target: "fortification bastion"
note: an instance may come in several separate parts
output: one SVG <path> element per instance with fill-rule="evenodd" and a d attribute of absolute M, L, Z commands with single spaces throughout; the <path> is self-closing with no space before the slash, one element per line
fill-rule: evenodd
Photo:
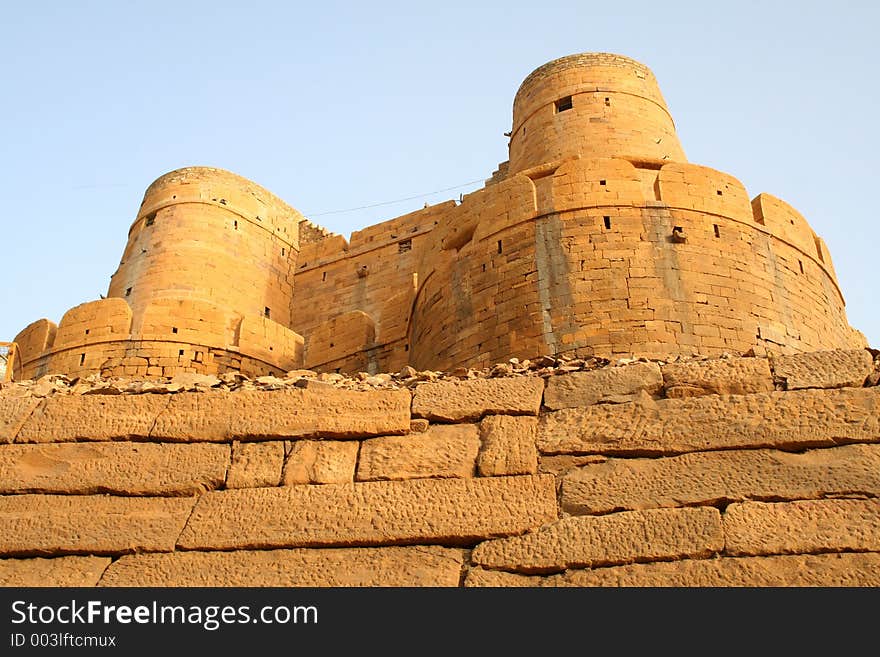
<path fill-rule="evenodd" d="M 487 366 L 514 357 L 657 357 L 865 348 L 865 338 L 847 324 L 844 302 L 826 245 L 794 208 L 766 192 L 752 197 L 733 175 L 688 162 L 656 79 L 646 66 L 626 57 L 601 52 L 565 56 L 539 67 L 525 79 L 514 99 L 508 156 L 479 191 L 357 231 L 348 240 L 315 225 L 270 192 L 233 173 L 210 167 L 189 167 L 163 175 L 147 189 L 105 297 L 70 309 L 57 324 L 40 318 L 16 335 L 14 379 L 33 379 L 49 373 L 156 376 L 237 371 L 250 375 L 279 374 L 302 367 L 317 371 L 356 372 L 398 371 L 405 365 L 434 370 Z"/>

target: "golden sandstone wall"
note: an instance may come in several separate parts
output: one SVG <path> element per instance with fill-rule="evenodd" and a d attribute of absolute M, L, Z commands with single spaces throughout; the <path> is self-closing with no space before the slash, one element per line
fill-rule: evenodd
<path fill-rule="evenodd" d="M 46 377 L 35 383 L 6 383 L 0 390 L 0 586 L 880 586 L 880 354 L 863 349 L 758 357 L 626 362 L 542 359 L 449 376 L 416 372 L 360 378 L 302 373 L 288 378 L 180 375 L 169 383 Z"/>
<path fill-rule="evenodd" d="M 526 78 L 515 97 L 509 157 L 480 191 L 354 232 L 349 240 L 315 226 L 267 191 L 229 172 L 206 168 L 183 169 L 163 176 L 148 189 L 106 298 L 70 310 L 58 326 L 41 319 L 19 333 L 18 380 L 50 373 L 167 376 L 180 372 L 274 374 L 303 367 L 322 371 L 355 372 L 397 371 L 405 365 L 434 370 L 487 366 L 507 359 L 554 355 L 617 357 L 783 353 L 867 346 L 863 335 L 850 328 L 828 250 L 797 210 L 765 192 L 752 197 L 734 176 L 687 161 L 654 75 L 642 64 L 618 55 L 591 53 L 560 58 L 542 66 Z"/>

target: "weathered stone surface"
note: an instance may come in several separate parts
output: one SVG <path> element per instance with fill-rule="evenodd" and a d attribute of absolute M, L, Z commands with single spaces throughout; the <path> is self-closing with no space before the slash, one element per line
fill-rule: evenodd
<path fill-rule="evenodd" d="M 458 587 L 463 560 L 463 550 L 435 546 L 389 547 L 376 548 L 301 549 L 218 552 L 185 552 L 124 555 L 109 568 L 99 583 L 103 586 L 250 587 L 409 587 L 413 586 Z"/>
<path fill-rule="evenodd" d="M 284 441 L 248 442 L 234 441 L 232 448 L 232 454 L 231 463 L 226 480 L 226 488 L 240 488 L 278 486 L 280 481 L 285 456 Z"/>
<path fill-rule="evenodd" d="M 651 395 L 658 392 L 663 388 L 663 379 L 659 364 L 652 362 L 640 362 L 633 364 L 572 373 L 550 377 L 547 382 L 544 394 L 544 405 L 551 410 L 587 406 L 606 401 L 618 403 L 631 400 L 637 394 L 643 391 Z"/>
<path fill-rule="evenodd" d="M 409 479 L 424 477 L 471 477 L 475 475 L 476 459 L 481 444 L 477 425 L 469 424 L 455 425 L 433 425 L 424 434 L 411 434 L 403 436 L 386 436 L 363 441 L 361 448 L 356 477 L 358 481 Z"/>
<path fill-rule="evenodd" d="M 211 549 L 371 545 L 431 542 L 447 544 L 466 544 L 492 537 L 513 535 L 535 528 L 558 517 L 553 476 L 532 476 L 455 479 L 428 479 L 235 490 L 206 493 L 200 499 L 179 540 L 179 546 L 185 549 Z"/>
<path fill-rule="evenodd" d="M 309 484 L 327 484 L 353 482 L 360 445 L 358 441 L 337 441 L 323 440 L 319 441 L 303 440 L 293 442 L 286 460 L 282 476 L 282 485 Z"/>
<path fill-rule="evenodd" d="M 709 394 L 748 394 L 774 391 L 774 385 L 768 359 L 764 358 L 729 358 L 664 364 L 661 368 L 667 398 L 699 396 Z"/>
<path fill-rule="evenodd" d="M 788 391 L 806 388 L 824 388 L 861 387 L 873 370 L 873 356 L 865 349 L 857 350 L 836 350 L 774 356 L 772 362 L 774 375 L 784 380 Z"/>
<path fill-rule="evenodd" d="M 714 395 L 685 399 L 671 399 L 616 405 L 597 405 L 582 409 L 565 409 L 544 415 L 539 430 L 538 448 L 543 453 L 666 454 L 741 447 L 774 447 L 799 448 L 837 445 L 841 442 L 876 441 L 880 435 L 880 388 L 836 390 L 809 390 L 738 395 Z"/>
<path fill-rule="evenodd" d="M 433 421 L 455 422 L 476 420 L 487 414 L 537 415 L 540 407 L 544 389 L 543 379 L 535 377 L 513 377 L 509 378 L 478 379 L 458 381 L 441 381 L 422 384 L 416 387 L 412 402 L 412 416 L 426 418 Z"/>
<path fill-rule="evenodd" d="M 0 554 L 12 556 L 29 556 L 79 553 L 98 555 L 120 554 L 136 551 L 171 551 L 195 502 L 195 498 L 151 498 L 67 495 L 14 495 L 0 497 Z"/>
<path fill-rule="evenodd" d="M 880 496 L 880 445 L 850 445 L 795 454 L 774 450 L 739 450 L 693 453 L 659 459 L 609 459 L 603 463 L 588 465 L 570 472 L 562 479 L 561 496 L 563 511 L 576 514 L 606 513 L 623 509 L 642 509 L 691 505 L 715 505 L 719 502 L 743 501 L 750 499 L 810 499 L 850 493 L 861 493 Z"/>
<path fill-rule="evenodd" d="M 474 568 L 468 572 L 465 587 L 543 587 L 550 586 L 601 587 L 778 587 L 789 586 L 854 587 L 875 587 L 880 585 L 880 553 L 832 553 L 830 554 L 698 559 L 607 567 L 590 570 L 572 570 L 562 574 L 547 576 L 533 576 Z"/>
<path fill-rule="evenodd" d="M 5 587 L 89 587 L 96 586 L 103 572 L 111 562 L 110 557 L 80 556 L 66 556 L 54 558 L 0 559 L 0 586 Z"/>
<path fill-rule="evenodd" d="M 289 438 L 322 436 L 344 438 L 409 432 L 411 394 L 406 390 L 351 391 L 337 388 L 318 391 L 295 388 L 279 390 L 246 390 L 229 393 L 181 393 L 172 396 L 170 406 L 158 419 L 151 435 L 172 440 L 197 441 L 227 441 L 237 438 Z"/>
<path fill-rule="evenodd" d="M 111 493 L 127 495 L 191 495 L 220 486 L 224 481 L 229 461 L 229 447 L 225 445 L 197 444 L 162 444 L 138 442 L 90 442 L 86 443 L 20 444 L 0 446 L 0 494 L 31 492 L 60 493 Z"/>
<path fill-rule="evenodd" d="M 49 397 L 31 414 L 19 431 L 16 442 L 66 442 L 82 440 L 101 441 L 148 437 L 157 418 L 169 403 L 169 396 L 146 394 L 142 395 L 72 395 Z"/>
<path fill-rule="evenodd" d="M 559 476 L 575 468 L 596 463 L 602 463 L 606 461 L 607 457 L 594 454 L 589 455 L 543 455 L 539 456 L 538 472 L 543 473 L 550 473 Z"/>
<path fill-rule="evenodd" d="M 830 547 L 836 550 L 880 551 L 880 499 L 829 499 L 775 503 L 744 502 L 728 506 L 723 517 L 726 540 L 726 553 L 736 555 L 783 554 L 827 551 Z"/>
<path fill-rule="evenodd" d="M 0 444 L 9 443 L 14 441 L 22 426 L 40 403 L 40 399 L 28 397 L 19 397 L 5 394 L 0 396 Z"/>
<path fill-rule="evenodd" d="M 538 418 L 526 416 L 515 416 L 493 415 L 484 418 L 480 424 L 480 429 L 482 445 L 477 462 L 478 471 L 481 476 L 491 476 L 525 474 L 537 473 L 538 456 L 536 447 Z"/>
<path fill-rule="evenodd" d="M 481 543 L 473 551 L 472 562 L 485 567 L 524 572 L 551 572 L 571 568 L 621 564 L 637 561 L 666 560 L 675 558 L 706 557 L 721 551 L 724 545 L 720 513 L 714 508 L 701 507 L 624 512 L 601 516 L 566 517 L 529 534 Z"/>

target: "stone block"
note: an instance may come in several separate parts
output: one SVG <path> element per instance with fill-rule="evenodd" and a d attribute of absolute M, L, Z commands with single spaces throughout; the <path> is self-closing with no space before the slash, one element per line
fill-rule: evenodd
<path fill-rule="evenodd" d="M 873 370 L 873 359 L 869 351 L 865 349 L 857 350 L 835 350 L 773 356 L 772 360 L 773 374 L 784 381 L 788 391 L 807 388 L 826 388 L 861 387 Z"/>
<path fill-rule="evenodd" d="M 482 476 L 490 476 L 528 474 L 536 474 L 538 467 L 538 455 L 536 446 L 538 421 L 536 417 L 519 416 L 491 415 L 484 418 L 480 424 L 480 429 L 482 446 L 478 458 L 477 465 L 478 473 Z"/>
<path fill-rule="evenodd" d="M 540 408 L 544 387 L 543 379 L 536 377 L 511 377 L 507 378 L 478 379 L 457 381 L 442 381 L 422 384 L 416 387 L 412 402 L 412 415 L 433 421 L 452 422 L 472 421 L 491 414 L 528 415 L 537 415 Z"/>
<path fill-rule="evenodd" d="M 232 455 L 229 470 L 226 479 L 226 488 L 241 488 L 279 486 L 285 455 L 284 441 L 241 442 L 236 440 L 232 446 Z"/>
<path fill-rule="evenodd" d="M 726 509 L 723 519 L 726 538 L 726 553 L 733 555 L 783 554 L 824 551 L 880 551 L 880 499 L 828 499 L 774 503 L 750 502 L 732 504 Z"/>
<path fill-rule="evenodd" d="M 572 470 L 562 478 L 561 501 L 564 512 L 576 514 L 600 514 L 625 509 L 629 510 L 696 505 L 710 505 L 754 499 L 813 499 L 853 493 L 880 496 L 880 445 L 851 445 L 796 453 L 773 450 L 732 450 L 692 453 L 656 459 L 611 459 Z"/>
<path fill-rule="evenodd" d="M 53 558 L 0 559 L 0 587 L 91 587 L 96 586 L 102 574 L 112 561 L 109 557 L 82 556 L 66 556 Z"/>
<path fill-rule="evenodd" d="M 424 477 L 474 477 L 476 460 L 481 445 L 477 425 L 469 424 L 456 425 L 432 425 L 424 434 L 410 434 L 402 436 L 388 436 L 369 439 L 362 442 L 356 477 L 358 481 L 409 479 Z"/>
<path fill-rule="evenodd" d="M 485 542 L 477 545 L 472 554 L 472 562 L 483 567 L 530 573 L 561 571 L 566 569 L 621 564 L 637 561 L 643 561 L 706 557 L 722 551 L 724 544 L 720 513 L 715 508 L 699 507 L 624 512 L 601 516 L 586 516 L 566 517 L 529 534 Z"/>
<path fill-rule="evenodd" d="M 195 498 L 147 498 L 86 495 L 15 495 L 0 497 L 0 554 L 11 556 L 32 556 L 76 554 L 110 555 L 141 551 L 172 551 L 195 502 Z"/>
<path fill-rule="evenodd" d="M 544 454 L 601 454 L 656 455 L 720 449 L 769 447 L 792 449 L 838 445 L 842 442 L 871 442 L 880 434 L 880 388 L 850 389 L 805 391 L 758 393 L 751 395 L 712 395 L 686 399 L 671 399 L 614 405 L 597 405 L 581 409 L 565 409 L 544 415 L 539 425 L 538 448 Z"/>
<path fill-rule="evenodd" d="M 748 394 L 774 391 L 774 386 L 768 360 L 764 358 L 733 358 L 729 359 L 715 359 L 664 364 L 661 368 L 667 397 L 675 398 L 715 394 Z"/>
<path fill-rule="evenodd" d="M 209 492 L 201 497 L 179 540 L 179 546 L 186 550 L 405 544 L 412 543 L 472 544 L 490 537 L 507 536 L 534 529 L 557 517 L 555 479 L 548 475 L 455 479 L 425 479 L 234 490 Z"/>
<path fill-rule="evenodd" d="M 607 367 L 589 371 L 575 372 L 550 377 L 547 381 L 544 397 L 544 405 L 551 410 L 587 406 L 602 402 L 613 402 L 618 403 L 633 400 L 637 394 L 643 391 L 652 396 L 663 388 L 663 379 L 659 364 L 652 362 L 640 362 L 616 367 Z"/>
<path fill-rule="evenodd" d="M 82 442 L 46 444 L 17 444 L 0 446 L 0 494 L 35 492 L 77 494 L 110 493 L 124 495 L 163 495 L 170 496 L 191 495 L 222 486 L 229 462 L 229 447 L 225 445 L 128 442 Z"/>
<path fill-rule="evenodd" d="M 301 440 L 292 443 L 286 459 L 282 475 L 282 485 L 311 484 L 329 484 L 353 482 L 360 445 L 359 441 Z"/>
<path fill-rule="evenodd" d="M 0 444 L 9 443 L 14 441 L 21 428 L 35 409 L 39 406 L 41 400 L 33 397 L 19 397 L 8 394 L 0 394 Z"/>
<path fill-rule="evenodd" d="M 101 579 L 101 586 L 132 587 L 416 587 L 458 587 L 463 560 L 463 550 L 434 546 L 388 547 L 339 548 L 327 549 L 305 548 L 300 549 L 217 552 L 181 552 L 126 555 L 114 562 Z"/>

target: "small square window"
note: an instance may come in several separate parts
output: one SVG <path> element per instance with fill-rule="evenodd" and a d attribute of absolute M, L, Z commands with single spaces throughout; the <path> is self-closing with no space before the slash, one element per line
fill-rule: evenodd
<path fill-rule="evenodd" d="M 569 110 L 573 108 L 572 100 L 572 96 L 567 96 L 560 99 L 555 102 L 555 112 L 557 113 Z"/>

